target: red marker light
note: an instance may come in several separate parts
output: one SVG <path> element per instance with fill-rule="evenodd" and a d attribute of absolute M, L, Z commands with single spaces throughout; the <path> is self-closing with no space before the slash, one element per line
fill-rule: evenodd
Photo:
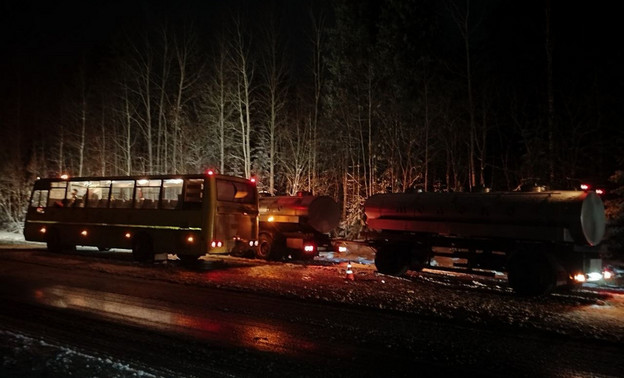
<path fill-rule="evenodd" d="M 585 184 L 581 184 L 580 186 L 581 190 L 587 190 L 591 187 L 589 185 Z"/>
<path fill-rule="evenodd" d="M 256 183 L 256 181 L 255 177 L 251 177 L 250 180 L 252 183 Z"/>
<path fill-rule="evenodd" d="M 211 169 L 207 169 L 205 172 L 205 174 L 210 176 L 214 175 L 214 171 Z"/>
<path fill-rule="evenodd" d="M 602 195 L 606 192 L 602 189 L 597 189 L 595 190 L 596 194 L 601 195 Z"/>

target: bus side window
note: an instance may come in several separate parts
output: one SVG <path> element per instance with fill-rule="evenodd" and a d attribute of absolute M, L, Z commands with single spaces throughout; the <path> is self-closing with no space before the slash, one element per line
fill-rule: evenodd
<path fill-rule="evenodd" d="M 43 207 L 47 206 L 48 194 L 48 190 L 34 190 L 30 206 L 33 207 Z"/>
<path fill-rule="evenodd" d="M 110 208 L 128 208 L 132 206 L 132 200 L 134 188 L 135 180 L 117 180 L 112 182 L 110 200 Z"/>
<path fill-rule="evenodd" d="M 184 194 L 183 206 L 181 208 L 179 202 L 176 208 L 191 209 L 196 209 L 201 208 L 201 204 L 203 196 L 203 189 L 204 179 L 190 179 L 186 182 L 186 186 Z"/>
<path fill-rule="evenodd" d="M 65 205 L 65 188 L 51 188 L 49 192 L 48 205 L 48 207 L 64 207 Z"/>
<path fill-rule="evenodd" d="M 162 209 L 177 209 L 182 202 L 180 201 L 182 193 L 183 184 L 183 180 L 178 178 L 179 179 L 167 179 L 163 181 L 162 194 Z"/>
<path fill-rule="evenodd" d="M 203 186 L 203 180 L 188 180 L 187 182 L 185 195 L 184 202 L 201 202 Z"/>

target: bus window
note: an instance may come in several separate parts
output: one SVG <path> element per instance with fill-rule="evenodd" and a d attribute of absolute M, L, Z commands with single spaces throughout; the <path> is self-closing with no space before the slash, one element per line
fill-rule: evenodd
<path fill-rule="evenodd" d="M 182 207 L 185 209 L 193 209 L 200 208 L 203 196 L 203 191 L 204 179 L 188 179 L 185 183 L 184 202 Z"/>
<path fill-rule="evenodd" d="M 167 179 L 163 181 L 162 192 L 162 209 L 175 209 L 181 199 L 183 183 L 183 179 Z"/>
<path fill-rule="evenodd" d="M 110 208 L 128 208 L 132 207 L 133 194 L 134 188 L 134 180 L 114 180 L 111 185 Z"/>
<path fill-rule="evenodd" d="M 49 190 L 35 190 L 33 193 L 32 199 L 30 205 L 32 207 L 44 207 L 47 205 L 48 195 Z"/>
<path fill-rule="evenodd" d="M 223 180 L 219 179 L 217 182 L 217 200 L 224 201 L 242 203 L 255 203 L 256 198 L 255 195 L 255 188 L 250 184 L 240 182 Z"/>
<path fill-rule="evenodd" d="M 63 207 L 64 205 L 65 195 L 67 183 L 63 181 L 64 182 L 52 182 L 49 193 L 48 203 L 48 207 Z"/>
<path fill-rule="evenodd" d="M 87 206 L 92 208 L 97 207 L 105 208 L 108 207 L 108 203 L 110 191 L 111 180 L 102 180 L 100 181 L 91 181 L 87 190 L 87 195 L 88 201 Z"/>
<path fill-rule="evenodd" d="M 201 202 L 202 198 L 204 179 L 189 179 L 186 184 L 185 202 Z"/>
<path fill-rule="evenodd" d="M 158 179 L 147 180 L 146 178 L 141 180 L 137 180 L 137 183 L 135 191 L 135 208 L 152 209 L 158 208 L 158 204 L 160 196 L 160 192 L 161 184 L 162 180 Z"/>
<path fill-rule="evenodd" d="M 84 207 L 85 203 L 84 202 L 86 198 L 87 188 L 89 184 L 88 182 L 84 182 L 80 181 L 81 182 L 70 182 L 68 188 L 67 192 L 66 201 L 67 207 Z"/>

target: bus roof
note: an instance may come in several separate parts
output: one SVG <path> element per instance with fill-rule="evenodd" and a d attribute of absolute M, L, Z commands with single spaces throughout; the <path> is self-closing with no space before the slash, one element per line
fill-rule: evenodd
<path fill-rule="evenodd" d="M 224 179 L 232 181 L 252 183 L 254 181 L 244 178 L 235 176 L 215 174 L 160 174 L 156 175 L 142 175 L 120 176 L 93 176 L 71 177 L 64 178 L 58 177 L 44 178 L 40 178 L 35 181 L 35 187 L 43 186 L 52 182 L 56 182 L 93 181 L 109 180 L 113 181 L 118 180 L 139 180 L 146 179 L 150 180 L 155 179 L 198 179 L 212 177 Z"/>

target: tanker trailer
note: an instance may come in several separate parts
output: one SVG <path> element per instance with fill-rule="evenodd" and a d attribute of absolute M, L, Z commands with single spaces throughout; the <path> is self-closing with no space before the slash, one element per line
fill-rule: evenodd
<path fill-rule="evenodd" d="M 604 203 L 596 193 L 577 191 L 554 191 L 548 192 L 436 193 L 402 193 L 374 195 L 366 200 L 364 209 L 369 233 L 369 242 L 377 249 L 375 263 L 379 272 L 399 276 L 409 269 L 418 270 L 429 265 L 434 257 L 442 255 L 466 261 L 460 268 L 471 271 L 497 271 L 506 272 L 511 287 L 519 294 L 533 295 L 546 294 L 558 286 L 572 286 L 587 279 L 589 273 L 602 272 L 602 264 L 597 246 L 603 237 L 605 229 Z"/>
<path fill-rule="evenodd" d="M 334 200 L 327 196 L 316 196 L 300 194 L 296 196 L 259 197 L 259 247 L 257 251 L 257 257 L 268 259 L 281 259 L 289 255 L 301 259 L 311 259 L 318 254 L 320 248 L 331 248 L 331 242 L 328 233 L 338 226 L 340 219 L 340 208 Z"/>

